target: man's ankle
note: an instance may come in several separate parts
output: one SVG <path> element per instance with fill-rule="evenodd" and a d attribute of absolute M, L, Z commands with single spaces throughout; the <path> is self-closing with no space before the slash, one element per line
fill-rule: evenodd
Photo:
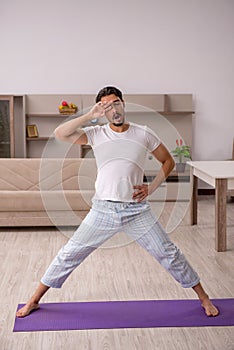
<path fill-rule="evenodd" d="M 34 297 L 33 296 L 30 300 L 29 298 L 28 304 L 32 304 L 30 305 L 34 304 L 38 304 L 39 303 L 39 299 Z"/>
<path fill-rule="evenodd" d="M 208 294 L 204 293 L 203 295 L 199 296 L 200 301 L 203 302 L 203 301 L 208 299 L 209 301 L 209 297 Z"/>

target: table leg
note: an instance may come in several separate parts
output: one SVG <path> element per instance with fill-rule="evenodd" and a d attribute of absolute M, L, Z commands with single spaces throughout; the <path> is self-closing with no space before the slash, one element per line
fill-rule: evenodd
<path fill-rule="evenodd" d="M 226 216 L 227 184 L 227 179 L 216 179 L 216 185 L 215 206 L 215 221 L 216 219 L 215 226 L 215 249 L 219 252 L 227 251 L 226 250 Z"/>
<path fill-rule="evenodd" d="M 190 221 L 191 225 L 196 225 L 197 223 L 197 196 L 198 182 L 198 178 L 192 174 L 191 179 L 192 177 L 192 194 L 190 210 Z"/>

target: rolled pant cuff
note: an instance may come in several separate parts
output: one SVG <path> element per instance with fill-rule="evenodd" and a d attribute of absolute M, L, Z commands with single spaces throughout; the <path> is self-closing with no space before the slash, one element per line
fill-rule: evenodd
<path fill-rule="evenodd" d="M 58 284 L 54 283 L 48 282 L 42 278 L 41 281 L 41 283 L 48 287 L 53 288 L 60 289 L 62 286 L 62 284 L 60 284 L 56 283 Z"/>
<path fill-rule="evenodd" d="M 200 278 L 197 279 L 197 280 L 188 284 L 182 284 L 180 285 L 184 288 L 192 288 L 195 287 L 198 283 L 199 285 L 200 279 Z"/>

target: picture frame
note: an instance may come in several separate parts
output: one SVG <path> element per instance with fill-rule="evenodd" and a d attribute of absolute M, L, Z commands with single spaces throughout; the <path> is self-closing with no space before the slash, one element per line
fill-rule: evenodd
<path fill-rule="evenodd" d="M 31 138 L 35 138 L 38 137 L 38 132 L 37 127 L 34 123 L 33 125 L 27 125 L 26 128 L 27 133 L 27 137 Z"/>

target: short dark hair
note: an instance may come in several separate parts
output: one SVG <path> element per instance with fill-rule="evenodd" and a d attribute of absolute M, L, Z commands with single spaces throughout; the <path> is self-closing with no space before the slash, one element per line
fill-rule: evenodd
<path fill-rule="evenodd" d="M 123 101 L 123 99 L 122 92 L 117 88 L 113 86 L 107 86 L 103 88 L 98 92 L 98 93 L 96 97 L 96 103 L 100 101 L 103 96 L 107 96 L 113 94 L 120 98 L 121 101 Z"/>

